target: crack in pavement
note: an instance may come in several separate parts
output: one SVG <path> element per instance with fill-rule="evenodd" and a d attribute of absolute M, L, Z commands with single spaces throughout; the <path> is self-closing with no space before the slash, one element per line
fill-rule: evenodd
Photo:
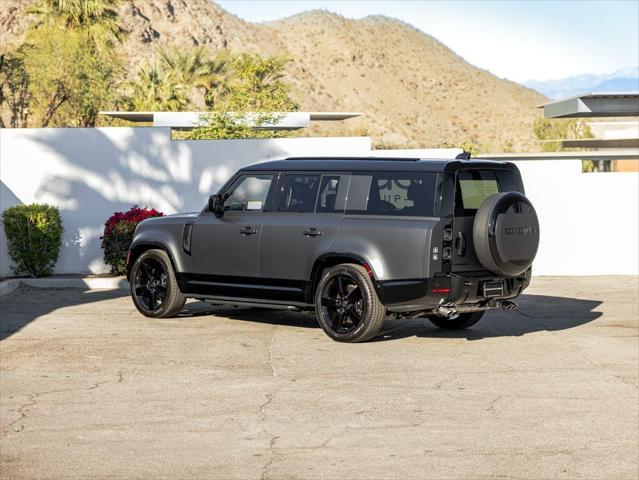
<path fill-rule="evenodd" d="M 269 437 L 269 442 L 267 451 L 269 459 L 262 468 L 261 477 L 262 480 L 266 480 L 268 477 L 269 471 L 275 460 L 276 455 L 275 451 L 277 441 L 280 437 L 271 433 L 265 428 L 264 424 L 266 421 L 266 411 L 268 407 L 273 401 L 273 396 L 276 392 L 275 391 L 265 394 L 267 399 L 259 406 L 259 421 L 260 421 L 263 434 Z M 275 336 L 277 329 L 277 324 L 273 324 L 268 351 L 268 363 L 271 373 L 271 377 L 277 377 L 278 375 L 273 362 L 273 349 Z"/>
<path fill-rule="evenodd" d="M 16 411 L 19 415 L 19 417 L 8 424 L 3 428 L 1 432 L 3 436 L 7 435 L 13 426 L 27 419 L 27 415 L 29 408 L 34 406 L 38 403 L 38 399 L 43 396 L 56 393 L 73 392 L 84 388 L 69 388 L 67 389 L 59 389 L 41 392 L 35 392 L 28 395 L 29 400 L 21 405 Z M 110 382 L 109 380 L 98 382 L 96 382 L 91 386 L 85 389 L 88 391 L 94 390 L 101 386 Z M 123 380 L 122 372 L 118 369 L 117 373 L 118 377 L 117 383 L 121 383 Z M 25 426 L 24 424 L 19 426 L 19 428 L 14 430 L 14 433 L 18 433 L 24 430 Z"/>
<path fill-rule="evenodd" d="M 269 459 L 262 468 L 261 479 L 266 480 L 270 468 L 274 462 L 275 458 L 275 445 L 279 436 L 270 433 L 264 426 L 266 419 L 266 410 L 269 404 L 271 404 L 273 400 L 273 393 L 268 393 L 264 396 L 268 399 L 259 406 L 259 420 L 261 424 L 261 429 L 263 434 L 269 437 L 269 443 L 267 451 L 269 455 Z"/>
<path fill-rule="evenodd" d="M 271 467 L 275 460 L 275 449 L 276 443 L 280 436 L 272 436 L 269 442 L 269 446 L 268 451 L 270 455 L 269 461 L 263 467 L 261 476 L 261 480 L 267 480 L 269 471 Z"/>
<path fill-rule="evenodd" d="M 271 376 L 275 377 L 277 376 L 277 372 L 275 370 L 273 363 L 273 347 L 275 335 L 277 329 L 277 325 L 273 324 L 270 341 L 269 343 L 268 356 L 268 362 L 271 372 Z"/>
<path fill-rule="evenodd" d="M 18 423 L 27 418 L 27 411 L 28 407 L 34 406 L 37 402 L 37 398 L 39 394 L 29 394 L 30 400 L 25 403 L 18 408 L 17 413 L 19 413 L 19 417 L 15 420 L 9 423 L 4 430 L 7 432 L 11 429 L 12 426 Z M 16 433 L 20 432 L 24 429 L 24 425 L 20 425 L 19 429 L 15 430 Z"/>
<path fill-rule="evenodd" d="M 486 412 L 495 413 L 496 411 L 496 404 L 501 400 L 503 396 L 499 395 L 495 397 L 488 403 L 488 407 L 486 408 Z"/>

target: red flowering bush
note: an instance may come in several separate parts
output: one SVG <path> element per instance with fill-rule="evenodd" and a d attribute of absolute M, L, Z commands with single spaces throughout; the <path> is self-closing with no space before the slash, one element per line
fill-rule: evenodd
<path fill-rule="evenodd" d="M 162 216 L 165 214 L 154 209 L 142 208 L 135 206 L 126 212 L 116 212 L 106 221 L 102 241 L 102 247 L 104 250 L 104 262 L 111 267 L 111 273 L 118 274 L 123 274 L 126 270 L 126 261 L 127 253 L 132 242 L 135 229 L 140 222 L 148 218 Z"/>

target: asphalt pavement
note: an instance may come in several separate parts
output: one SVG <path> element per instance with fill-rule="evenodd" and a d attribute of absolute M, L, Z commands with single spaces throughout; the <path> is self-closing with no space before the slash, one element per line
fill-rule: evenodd
<path fill-rule="evenodd" d="M 638 479 L 639 475 L 639 282 L 637 277 L 536 277 L 515 312 L 493 311 L 468 331 L 444 333 L 425 320 L 388 320 L 380 338 L 364 344 L 339 344 L 328 339 L 309 313 L 218 307 L 192 301 L 179 319 L 155 320 L 141 316 L 123 291 L 44 290 L 22 287 L 0 300 L 0 478 L 101 479 L 211 478 L 272 479 L 319 478 L 329 479 L 492 478 Z"/>

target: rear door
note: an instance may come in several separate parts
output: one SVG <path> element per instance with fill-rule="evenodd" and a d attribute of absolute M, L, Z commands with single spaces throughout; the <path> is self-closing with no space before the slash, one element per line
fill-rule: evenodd
<path fill-rule="evenodd" d="M 275 200 L 277 205 L 264 223 L 262 231 L 260 253 L 261 273 L 263 277 L 270 279 L 284 279 L 296 281 L 309 281 L 314 260 L 328 249 L 338 230 L 343 216 L 350 175 L 336 173 L 288 172 L 282 175 Z"/>
<path fill-rule="evenodd" d="M 481 271 L 485 269 L 476 256 L 473 240 L 473 227 L 475 216 L 480 205 L 488 197 L 499 192 L 519 190 L 512 170 L 507 169 L 475 168 L 469 168 L 456 171 L 455 188 L 455 197 L 453 227 L 453 239 L 452 272 L 464 272 Z"/>

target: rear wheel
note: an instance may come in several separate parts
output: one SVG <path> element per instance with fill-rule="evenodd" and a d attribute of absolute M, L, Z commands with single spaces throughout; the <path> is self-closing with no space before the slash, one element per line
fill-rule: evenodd
<path fill-rule="evenodd" d="M 477 312 L 460 313 L 457 317 L 451 319 L 443 316 L 432 316 L 428 317 L 433 324 L 442 329 L 449 330 L 458 330 L 467 328 L 479 322 L 484 315 L 485 311 L 481 311 Z"/>
<path fill-rule="evenodd" d="M 386 316 L 386 309 L 377 296 L 371 279 L 366 270 L 358 264 L 341 264 L 325 271 L 319 283 L 315 296 L 315 304 L 316 314 L 321 327 L 328 336 L 337 341 L 355 343 L 372 339 L 379 333 Z"/>
<path fill-rule="evenodd" d="M 186 297 L 180 292 L 170 260 L 166 252 L 158 249 L 152 249 L 141 254 L 136 260 L 131 270 L 130 281 L 131 294 L 134 304 L 143 315 L 154 318 L 164 318 L 174 316 L 179 313 L 186 301 Z"/>

